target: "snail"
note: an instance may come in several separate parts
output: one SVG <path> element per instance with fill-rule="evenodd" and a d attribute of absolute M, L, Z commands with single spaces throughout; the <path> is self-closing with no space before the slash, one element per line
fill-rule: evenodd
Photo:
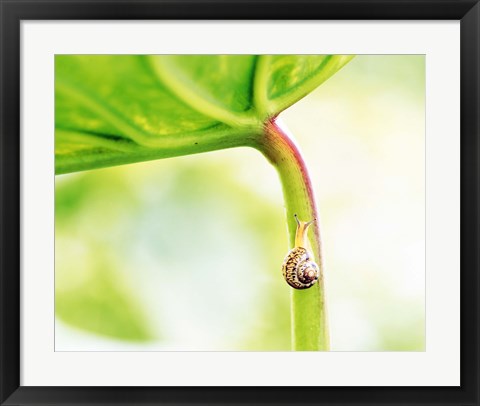
<path fill-rule="evenodd" d="M 295 239 L 295 246 L 286 256 L 282 266 L 282 273 L 287 283 L 292 287 L 296 289 L 307 289 L 314 285 L 317 281 L 320 275 L 320 270 L 318 265 L 312 260 L 312 256 L 307 249 L 305 240 L 308 227 L 316 220 L 314 219 L 308 222 L 304 222 L 299 220 L 295 213 L 295 218 L 297 223 L 297 227 Z"/>

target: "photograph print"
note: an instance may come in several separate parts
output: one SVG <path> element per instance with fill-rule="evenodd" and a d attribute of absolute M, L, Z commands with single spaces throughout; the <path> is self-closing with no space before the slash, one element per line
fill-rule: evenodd
<path fill-rule="evenodd" d="M 55 60 L 55 351 L 425 351 L 425 56 L 417 55 L 56 55 Z"/>

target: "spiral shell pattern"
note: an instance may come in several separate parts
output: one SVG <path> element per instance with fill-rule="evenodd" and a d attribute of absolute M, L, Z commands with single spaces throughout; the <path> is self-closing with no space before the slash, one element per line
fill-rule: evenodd
<path fill-rule="evenodd" d="M 282 266 L 282 273 L 287 283 L 292 287 L 298 289 L 305 289 L 310 287 L 315 284 L 319 277 L 319 273 L 320 273 L 318 265 L 314 262 L 310 260 L 309 252 L 304 247 L 295 247 L 286 256 Z"/>

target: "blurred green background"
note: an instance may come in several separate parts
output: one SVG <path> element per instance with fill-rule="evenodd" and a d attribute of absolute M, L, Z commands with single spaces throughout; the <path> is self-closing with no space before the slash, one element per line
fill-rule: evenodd
<path fill-rule="evenodd" d="M 78 173 L 56 176 L 55 273 L 55 350 L 290 350 L 290 289 L 281 276 L 281 267 L 288 245 L 281 188 L 274 168 L 254 149 L 241 148 Z M 423 351 L 425 347 L 425 247 L 424 184 L 425 120 L 425 56 L 409 55 L 363 55 L 355 58 L 318 89 L 280 115 L 303 151 L 313 182 L 319 210 L 326 269 L 326 282 L 333 351 Z"/>

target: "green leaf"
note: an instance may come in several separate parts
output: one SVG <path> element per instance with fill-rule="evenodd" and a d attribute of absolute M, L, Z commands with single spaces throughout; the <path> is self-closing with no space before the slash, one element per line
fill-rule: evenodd
<path fill-rule="evenodd" d="M 338 55 L 164 55 L 160 56 L 126 55 L 56 55 L 55 60 L 55 150 L 57 174 L 195 153 L 252 144 L 252 140 L 262 136 L 264 123 L 268 118 L 278 114 L 314 89 L 348 62 L 353 57 Z"/>
<path fill-rule="evenodd" d="M 309 55 L 266 55 L 259 58 L 258 79 L 256 82 L 256 89 L 257 105 L 261 106 L 264 111 L 270 115 L 275 115 L 287 108 L 305 96 L 325 81 L 354 57 L 350 55 L 319 55 L 315 56 Z"/>

